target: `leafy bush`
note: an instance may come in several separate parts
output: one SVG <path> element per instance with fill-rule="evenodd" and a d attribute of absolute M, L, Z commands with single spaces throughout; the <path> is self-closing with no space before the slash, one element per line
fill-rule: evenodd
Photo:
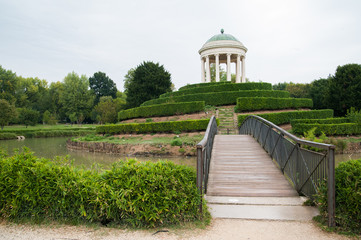
<path fill-rule="evenodd" d="M 327 135 L 350 135 L 361 134 L 361 125 L 360 125 L 356 123 L 351 123 L 329 124 L 321 124 L 317 123 L 309 124 L 302 124 L 300 123 L 295 125 L 292 129 L 293 133 L 301 135 L 313 128 L 315 128 L 315 135 L 319 135 L 323 133 Z"/>
<path fill-rule="evenodd" d="M 272 90 L 272 85 L 269 83 L 264 83 L 260 82 L 260 83 L 251 82 L 249 83 L 238 83 L 222 84 L 207 86 L 202 86 L 194 88 L 184 89 L 174 92 L 170 92 L 160 95 L 160 98 L 168 97 L 173 96 L 177 96 L 193 94 L 202 93 L 218 92 L 231 91 L 253 90 Z"/>
<path fill-rule="evenodd" d="M 18 136 L 14 133 L 4 132 L 5 133 L 1 132 L 0 133 L 0 140 L 16 139 L 17 137 Z"/>
<path fill-rule="evenodd" d="M 243 91 L 233 91 L 217 92 L 201 93 L 170 97 L 167 97 L 150 100 L 143 103 L 142 106 L 155 105 L 165 103 L 187 102 L 192 101 L 204 101 L 206 105 L 220 106 L 225 105 L 235 104 L 237 102 L 237 98 L 242 97 L 266 97 L 285 98 L 289 98 L 289 93 L 285 91 L 260 90 L 245 90 Z"/>
<path fill-rule="evenodd" d="M 285 112 L 273 113 L 257 114 L 253 114 L 255 115 L 259 116 L 277 125 L 289 123 L 294 119 L 304 119 L 302 118 L 309 119 L 331 118 L 333 117 L 333 110 L 331 109 L 326 109 L 322 110 L 318 110 L 300 111 L 293 111 Z M 252 114 L 245 114 L 241 115 L 238 115 L 238 125 L 240 126 L 247 117 Z"/>
<path fill-rule="evenodd" d="M 196 186 L 196 174 L 194 169 L 186 166 L 176 165 L 171 162 L 138 162 L 134 160 L 122 161 L 113 164 L 111 169 L 106 171 L 88 170 L 79 170 L 68 164 L 35 157 L 30 151 L 25 149 L 24 152 L 10 157 L 0 154 L 0 216 L 9 219 L 23 219 L 30 218 L 37 221 L 48 219 L 75 223 L 80 222 L 102 222 L 135 226 L 154 227 L 165 224 L 172 224 L 189 221 L 193 221 L 201 217 L 198 210 L 202 197 L 199 193 Z"/>
<path fill-rule="evenodd" d="M 357 111 L 354 107 L 351 107 L 348 111 L 347 109 L 347 114 L 346 116 L 350 121 L 351 122 L 359 124 L 361 124 L 361 110 Z"/>
<path fill-rule="evenodd" d="M 178 138 L 171 141 L 171 146 L 182 146 L 183 145 L 182 141 Z"/>
<path fill-rule="evenodd" d="M 188 84 L 180 88 L 179 87 L 179 91 L 187 89 L 202 87 L 213 86 L 219 86 L 225 84 L 230 84 L 233 82 L 208 82 L 206 83 L 189 84 Z"/>
<path fill-rule="evenodd" d="M 336 209 L 335 216 L 336 225 L 343 230 L 351 231 L 357 234 L 361 234 L 361 172 L 361 159 L 357 160 L 350 160 L 346 162 L 341 162 L 335 170 L 335 181 Z M 321 215 L 326 219 L 327 217 L 327 188 L 325 183 L 319 190 L 318 201 Z"/>
<path fill-rule="evenodd" d="M 324 124 L 331 124 L 346 123 L 350 122 L 348 118 L 327 118 L 325 119 L 295 119 L 291 120 L 291 126 L 293 127 L 298 124 L 311 124 L 315 123 Z"/>
<path fill-rule="evenodd" d="M 199 131 L 206 130 L 209 120 L 210 119 L 202 119 L 198 120 L 194 120 L 174 121 L 161 122 L 139 123 L 134 123 L 116 124 L 104 125 L 95 127 L 98 134 L 103 134 L 110 133 L 108 134 L 130 133 L 145 133 L 166 132 L 170 132 L 179 131 L 183 132 L 192 131 Z"/>
<path fill-rule="evenodd" d="M 75 128 L 53 129 L 23 129 L 17 130 L 9 129 L 3 130 L 0 134 L 0 139 L 2 139 L 1 136 L 5 134 L 12 134 L 11 136 L 15 135 L 15 139 L 17 135 L 18 136 L 24 136 L 27 138 L 49 137 L 73 136 L 77 136 L 95 133 L 95 128 L 93 127 L 89 127 L 85 128 Z"/>
<path fill-rule="evenodd" d="M 118 112 L 118 121 L 129 119 L 141 117 L 165 116 L 169 116 L 178 114 L 182 114 L 198 112 L 203 111 L 205 107 L 204 101 L 197 101 L 191 102 L 187 102 L 173 103 L 168 103 L 156 105 L 144 106 L 139 107 L 125 110 Z"/>
<path fill-rule="evenodd" d="M 235 110 L 236 112 L 249 111 L 258 110 L 279 109 L 296 108 L 300 108 L 304 107 L 308 108 L 312 108 L 313 104 L 312 99 L 300 98 L 282 98 L 262 97 L 240 97 L 242 98 L 237 98 L 237 104 Z"/>

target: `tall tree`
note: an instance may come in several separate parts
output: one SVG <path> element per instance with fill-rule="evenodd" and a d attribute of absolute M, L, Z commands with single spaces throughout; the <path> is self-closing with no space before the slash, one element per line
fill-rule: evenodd
<path fill-rule="evenodd" d="M 99 101 L 100 97 L 105 96 L 111 96 L 112 98 L 116 98 L 116 96 L 117 90 L 116 85 L 113 80 L 108 77 L 105 73 L 101 72 L 95 72 L 93 76 L 89 78 L 89 83 L 90 89 L 92 89 L 93 90 L 96 97 L 95 99 L 95 103 L 96 105 Z"/>
<path fill-rule="evenodd" d="M 0 126 L 2 131 L 4 127 L 5 126 L 9 123 L 11 119 L 16 117 L 17 116 L 17 112 L 14 106 L 10 104 L 7 100 L 3 99 L 0 99 Z"/>
<path fill-rule="evenodd" d="M 285 90 L 289 92 L 291 97 L 300 98 L 308 98 L 309 96 L 309 88 L 310 88 L 309 84 L 297 83 L 292 83 L 292 82 L 288 84 L 287 85 Z"/>
<path fill-rule="evenodd" d="M 130 81 L 125 92 L 126 92 L 127 96 L 127 108 L 132 108 L 140 106 L 144 102 L 158 97 L 162 94 L 171 91 L 171 84 L 172 86 L 171 78 L 171 74 L 165 70 L 163 65 L 159 65 L 159 63 L 148 62 L 144 62 L 136 68 L 134 72 L 134 77 L 132 81 Z"/>
<path fill-rule="evenodd" d="M 335 116 L 342 116 L 346 114 L 348 109 L 352 107 L 356 108 L 356 110 L 361 110 L 361 64 L 347 64 L 342 66 L 338 66 L 336 70 L 335 76 L 330 79 L 329 86 L 326 99 L 328 106 L 335 110 Z"/>
<path fill-rule="evenodd" d="M 15 102 L 15 95 L 16 87 L 18 80 L 18 76 L 17 78 L 16 74 L 9 70 L 4 69 L 0 64 L 0 99 L 5 99 L 11 104 Z"/>
<path fill-rule="evenodd" d="M 20 110 L 19 108 L 19 119 L 20 123 L 25 125 L 27 129 L 28 125 L 35 126 L 39 121 L 40 113 L 37 111 L 30 109 L 25 108 L 21 108 Z"/>
<path fill-rule="evenodd" d="M 109 96 L 103 96 L 105 97 L 101 97 L 99 102 L 95 107 L 96 112 L 100 115 L 100 119 L 101 123 L 116 123 L 117 121 L 117 115 L 118 111 L 117 110 L 116 101 Z"/>
<path fill-rule="evenodd" d="M 329 80 L 330 82 L 331 77 L 324 79 L 315 80 L 310 84 L 309 95 L 311 99 L 312 97 L 313 103 L 313 108 L 318 109 L 324 109 L 328 107 L 328 105 L 325 98 L 328 90 Z"/>
<path fill-rule="evenodd" d="M 93 105 L 94 98 L 93 97 L 88 89 L 89 83 L 87 78 L 84 74 L 80 76 L 74 72 L 67 75 L 64 79 L 63 84 L 63 90 L 60 96 L 60 101 L 63 105 L 64 110 L 69 120 L 71 115 L 74 120 L 74 114 L 76 115 L 77 121 L 80 124 L 84 117 L 88 116 Z"/>
<path fill-rule="evenodd" d="M 136 69 L 133 68 L 129 69 L 127 73 L 124 77 L 124 92 L 126 95 L 129 87 L 129 84 L 133 81 L 134 77 L 134 74 L 135 70 Z"/>

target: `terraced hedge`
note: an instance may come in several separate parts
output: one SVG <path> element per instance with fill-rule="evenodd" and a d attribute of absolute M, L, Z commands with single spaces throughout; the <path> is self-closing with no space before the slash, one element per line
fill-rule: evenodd
<path fill-rule="evenodd" d="M 283 98 L 287 98 L 290 96 L 289 92 L 285 91 L 261 90 L 247 90 L 243 91 L 231 91 L 219 92 L 203 93 L 184 95 L 183 96 L 167 97 L 155 99 L 144 102 L 141 106 L 146 106 L 159 104 L 166 103 L 186 102 L 195 101 L 204 101 L 206 105 L 218 106 L 236 104 L 237 98 L 242 97 L 268 97 Z"/>
<path fill-rule="evenodd" d="M 226 82 L 209 82 L 205 83 L 189 84 L 184 86 L 180 88 L 179 87 L 179 91 L 182 90 L 194 88 L 210 86 L 226 84 L 230 84 L 233 82 L 228 82 L 224 81 Z"/>
<path fill-rule="evenodd" d="M 160 95 L 160 98 L 168 97 L 173 96 L 189 95 L 190 94 L 205 93 L 218 92 L 233 91 L 254 90 L 272 90 L 272 85 L 269 83 L 257 83 L 251 82 L 249 83 L 237 83 L 223 84 L 207 86 L 202 86 L 193 88 L 185 89 L 174 92 L 170 92 Z"/>
<path fill-rule="evenodd" d="M 317 119 L 297 119 L 291 120 L 291 126 L 293 127 L 298 124 L 334 124 L 345 123 L 349 123 L 350 121 L 349 119 L 344 117 L 339 117 L 341 118 L 335 118 Z"/>
<path fill-rule="evenodd" d="M 166 116 L 181 114 L 193 113 L 203 111 L 205 107 L 205 101 L 196 101 L 194 102 L 169 103 L 155 105 L 145 106 L 124 110 L 118 113 L 118 121 L 129 119 L 143 117 Z"/>
<path fill-rule="evenodd" d="M 18 135 L 19 136 L 25 136 L 25 138 L 49 137 L 73 136 L 79 136 L 94 133 L 95 131 L 95 127 L 91 127 L 93 128 L 77 128 L 55 129 L 27 129 L 17 130 L 7 129 L 0 132 L 0 140 L 12 139 L 16 139 Z"/>
<path fill-rule="evenodd" d="M 295 125 L 292 129 L 293 133 L 297 134 L 302 135 L 306 132 L 307 132 L 313 128 L 317 128 L 316 129 L 314 133 L 316 135 L 320 135 L 323 133 L 327 135 L 327 136 L 342 135 L 352 135 L 361 134 L 361 125 L 356 123 L 350 123 L 328 124 L 324 124 L 316 123 L 308 124 L 300 123 Z"/>
<path fill-rule="evenodd" d="M 317 119 L 328 118 L 332 118 L 334 113 L 332 109 L 324 109 L 322 110 L 318 110 L 300 111 L 296 111 L 282 112 L 276 113 L 254 114 L 248 114 L 238 115 L 238 126 L 240 126 L 246 118 L 247 116 L 252 115 L 256 115 L 261 117 L 277 125 L 290 123 L 292 119 Z"/>
<path fill-rule="evenodd" d="M 209 120 L 210 119 L 202 119 L 198 120 L 173 121 L 161 122 L 137 123 L 113 124 L 107 125 L 97 126 L 96 133 L 101 134 L 112 134 L 133 133 L 148 133 L 167 132 L 171 132 L 178 131 L 182 132 L 201 131 L 206 130 Z M 219 121 L 217 119 L 217 124 Z"/>
<path fill-rule="evenodd" d="M 261 110 L 273 110 L 278 109 L 299 108 L 311 108 L 313 107 L 313 103 L 312 99 L 300 98 L 283 98 L 263 97 L 242 97 L 237 99 L 237 103 L 235 111 L 238 112 L 246 111 Z"/>

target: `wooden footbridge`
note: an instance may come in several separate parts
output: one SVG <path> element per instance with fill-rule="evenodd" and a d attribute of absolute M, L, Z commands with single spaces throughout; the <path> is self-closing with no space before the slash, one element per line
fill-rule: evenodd
<path fill-rule="evenodd" d="M 334 190 L 334 146 L 301 140 L 268 121 L 256 116 L 251 116 L 246 119 L 239 130 L 240 135 L 217 135 L 217 125 L 214 116 L 210 121 L 204 138 L 197 146 L 197 185 L 200 191 L 205 194 L 212 213 L 214 217 L 247 218 L 260 219 L 264 218 L 269 219 L 287 219 L 291 220 L 290 216 L 298 216 L 300 220 L 316 214 L 315 210 L 302 206 L 303 199 L 298 196 L 314 197 L 320 184 L 327 179 L 329 193 L 328 198 L 329 226 L 334 226 L 334 209 L 335 205 Z M 320 153 L 307 150 L 303 146 L 317 147 L 325 150 Z"/>

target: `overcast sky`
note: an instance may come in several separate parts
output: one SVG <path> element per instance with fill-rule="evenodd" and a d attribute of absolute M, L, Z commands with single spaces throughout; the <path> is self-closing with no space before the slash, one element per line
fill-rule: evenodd
<path fill-rule="evenodd" d="M 361 1 L 357 0 L 220 0 L 147 0 L 31 0 L 0 0 L 0 65 L 24 77 L 38 77 L 49 82 L 61 81 L 71 71 L 91 77 L 97 71 L 105 72 L 116 83 L 119 90 L 123 91 L 123 79 L 128 70 L 137 66 L 143 61 L 159 62 L 171 73 L 176 89 L 188 83 L 199 83 L 201 78 L 199 50 L 206 41 L 214 35 L 219 34 L 221 28 L 241 41 L 248 49 L 246 56 L 246 77 L 253 81 L 261 81 L 273 83 L 290 82 L 308 83 L 316 79 L 334 74 L 337 66 L 349 63 L 361 63 Z"/>

